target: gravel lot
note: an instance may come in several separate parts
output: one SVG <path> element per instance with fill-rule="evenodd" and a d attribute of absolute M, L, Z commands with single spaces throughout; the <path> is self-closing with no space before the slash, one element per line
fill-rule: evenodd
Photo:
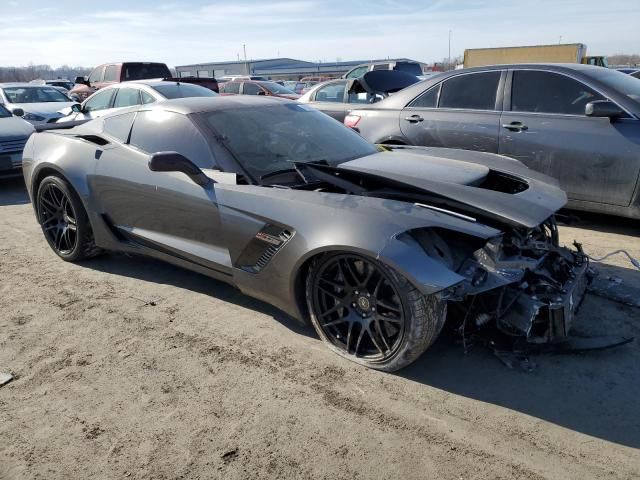
<path fill-rule="evenodd" d="M 148 259 L 109 255 L 76 266 L 59 260 L 44 241 L 20 179 L 0 181 L 0 372 L 12 372 L 17 379 L 0 389 L 0 479 L 123 478 L 127 479 L 292 478 L 337 479 L 632 479 L 640 476 L 640 342 L 592 354 L 535 357 L 538 368 L 531 373 L 506 368 L 487 351 L 476 347 L 467 355 L 445 335 L 417 363 L 395 375 L 374 372 L 340 359 L 322 345 L 310 327 L 303 327 L 274 308 L 244 296 L 235 289 L 199 275 Z M 560 229 L 563 242 L 581 241 L 589 253 L 597 256 L 621 247 L 640 258 L 640 223 L 592 216 L 583 226 Z M 615 333 L 640 337 L 640 309 L 591 294 L 582 307 L 576 329 L 579 334 Z M 622 257 L 613 257 L 604 265 L 601 283 L 614 274 L 633 295 L 640 299 L 640 277 Z"/>

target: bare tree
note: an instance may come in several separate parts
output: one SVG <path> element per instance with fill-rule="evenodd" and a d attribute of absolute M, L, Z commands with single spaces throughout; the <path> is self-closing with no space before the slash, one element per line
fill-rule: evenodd
<path fill-rule="evenodd" d="M 46 80 L 60 78 L 65 78 L 73 80 L 78 76 L 86 76 L 91 69 L 86 67 L 77 66 L 73 67 L 66 65 L 53 69 L 48 65 L 38 65 L 30 64 L 25 67 L 0 67 L 0 82 L 27 82 L 36 79 L 44 79 Z"/>
<path fill-rule="evenodd" d="M 631 66 L 640 65 L 640 54 L 616 54 L 607 57 L 607 61 L 609 65 L 627 65 Z"/>

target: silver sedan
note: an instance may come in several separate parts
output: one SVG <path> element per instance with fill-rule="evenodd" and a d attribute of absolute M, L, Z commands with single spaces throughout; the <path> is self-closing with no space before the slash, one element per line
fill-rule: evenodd
<path fill-rule="evenodd" d="M 25 83 L 2 83 L 0 86 L 0 103 L 8 110 L 17 116 L 21 116 L 25 120 L 35 125 L 52 122 L 65 115 L 60 110 L 70 107 L 75 103 L 56 88 L 52 86 L 42 85 L 36 85 Z"/>

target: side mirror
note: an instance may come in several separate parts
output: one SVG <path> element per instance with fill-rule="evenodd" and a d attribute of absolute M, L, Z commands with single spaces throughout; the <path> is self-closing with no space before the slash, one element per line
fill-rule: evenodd
<path fill-rule="evenodd" d="M 608 100 L 596 100 L 585 104 L 585 115 L 589 117 L 607 117 L 611 119 L 626 117 L 627 115 L 618 105 Z"/>
<path fill-rule="evenodd" d="M 71 111 L 74 113 L 78 113 L 82 112 L 82 106 L 78 103 L 76 103 L 71 106 Z"/>
<path fill-rule="evenodd" d="M 181 172 L 188 176 L 193 181 L 197 184 L 204 187 L 213 181 L 203 173 L 201 169 L 186 157 L 174 151 L 167 152 L 158 152 L 153 154 L 148 164 L 150 170 L 156 172 Z"/>
<path fill-rule="evenodd" d="M 257 95 L 260 95 L 265 96 L 266 94 L 266 92 L 262 90 L 258 90 Z"/>
<path fill-rule="evenodd" d="M 21 108 L 16 108 L 12 110 L 12 112 L 15 116 L 22 117 L 23 117 L 25 113 L 23 109 Z"/>

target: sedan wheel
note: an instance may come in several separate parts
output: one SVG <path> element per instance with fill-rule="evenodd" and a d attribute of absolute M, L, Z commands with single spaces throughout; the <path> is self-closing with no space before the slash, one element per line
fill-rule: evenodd
<path fill-rule="evenodd" d="M 424 297 L 405 279 L 378 261 L 354 254 L 333 254 L 314 261 L 307 280 L 307 299 L 312 321 L 320 337 L 338 354 L 369 367 L 387 371 L 394 371 L 412 362 L 430 345 L 442 328 L 446 311 L 446 304 L 434 297 Z"/>

